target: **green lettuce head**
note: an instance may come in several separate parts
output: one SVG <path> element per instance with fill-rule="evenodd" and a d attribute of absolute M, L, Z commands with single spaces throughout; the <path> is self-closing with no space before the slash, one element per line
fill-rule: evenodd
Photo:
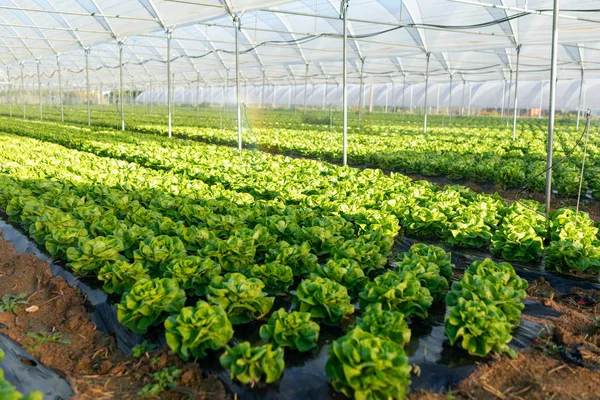
<path fill-rule="evenodd" d="M 393 271 L 389 271 L 375 278 L 374 282 L 369 282 L 359 296 L 359 304 L 361 309 L 365 309 L 371 304 L 376 303 L 380 303 L 383 310 L 398 311 L 404 314 L 406 319 L 413 315 L 423 319 L 427 317 L 427 309 L 431 306 L 433 299 L 428 289 L 422 286 L 416 276 L 409 272 L 405 272 L 397 273 Z"/>
<path fill-rule="evenodd" d="M 266 383 L 272 383 L 278 380 L 281 376 L 285 367 L 284 356 L 284 352 L 282 348 L 273 349 L 271 344 L 260 346 L 252 347 L 249 342 L 243 342 L 238 345 L 233 347 L 226 346 L 226 350 L 220 358 L 220 362 L 223 367 L 230 369 L 230 379 L 236 379 L 244 384 L 249 384 L 252 386 L 264 378 Z"/>
<path fill-rule="evenodd" d="M 313 275 L 309 278 L 302 281 L 297 287 L 293 301 L 293 305 L 301 312 L 308 312 L 316 319 L 322 319 L 325 324 L 335 324 L 354 312 L 354 308 L 352 304 L 346 288 L 338 283 L 329 279 Z"/>
<path fill-rule="evenodd" d="M 406 356 L 401 346 L 389 340 L 377 337 L 356 327 L 346 335 L 333 342 L 328 350 L 329 358 L 325 366 L 326 375 L 335 390 L 342 393 L 350 398 L 370 400 L 383 399 L 404 399 L 407 389 L 410 384 L 410 367 Z"/>
<path fill-rule="evenodd" d="M 274 301 L 274 297 L 267 297 L 267 293 L 262 291 L 265 285 L 260 279 L 254 278 L 246 278 L 242 273 L 229 273 L 224 276 L 217 276 L 213 278 L 208 288 L 208 299 L 211 304 L 220 305 L 226 312 L 231 323 L 235 325 L 249 322 L 256 319 L 260 318 L 268 313 L 273 305 Z"/>
<path fill-rule="evenodd" d="M 103 290 L 107 293 L 114 293 L 121 294 L 131 289 L 136 282 L 145 279 L 150 279 L 150 275 L 141 262 L 135 262 L 132 264 L 126 261 L 120 260 L 108 262 L 99 270 L 97 278 L 104 283 Z"/>
<path fill-rule="evenodd" d="M 171 350 L 185 360 L 191 357 L 198 358 L 202 358 L 206 356 L 206 350 L 216 350 L 221 348 L 227 344 L 232 337 L 234 332 L 231 324 L 223 308 L 217 305 L 211 305 L 203 301 L 199 301 L 195 307 L 186 307 L 182 308 L 179 314 L 169 316 L 164 323 L 166 332 L 165 336 L 168 345 Z"/>
<path fill-rule="evenodd" d="M 90 240 L 86 238 L 79 243 L 78 247 L 72 247 L 68 248 L 66 254 L 67 258 L 70 262 L 67 265 L 77 274 L 85 274 L 96 270 L 100 268 L 108 262 L 117 260 L 121 258 L 119 253 L 124 249 L 122 241 L 115 237 L 105 237 L 99 236 Z"/>
<path fill-rule="evenodd" d="M 123 294 L 120 304 L 117 305 L 118 316 L 118 320 L 128 328 L 134 332 L 140 334 L 146 333 L 149 327 L 161 324 L 170 314 L 179 313 L 186 301 L 185 293 L 177 284 L 173 279 L 165 278 L 160 279 L 147 279 L 138 281 L 131 289 L 130 291 Z"/>
<path fill-rule="evenodd" d="M 380 303 L 372 303 L 361 316 L 357 318 L 356 325 L 364 331 L 372 334 L 378 337 L 388 339 L 398 344 L 403 347 L 410 341 L 411 335 L 411 331 L 402 313 L 394 311 L 383 310 Z"/>
<path fill-rule="evenodd" d="M 320 330 L 320 326 L 311 319 L 311 313 L 293 311 L 289 315 L 282 307 L 271 315 L 268 324 L 261 326 L 260 331 L 261 338 L 267 342 L 271 341 L 276 345 L 280 347 L 286 347 L 303 352 L 310 350 L 317 345 Z"/>
<path fill-rule="evenodd" d="M 208 286 L 213 278 L 219 275 L 221 271 L 221 267 L 211 259 L 197 256 L 185 256 L 173 260 L 165 267 L 164 276 L 172 278 L 188 293 L 192 295 L 201 296 L 206 295 Z"/>

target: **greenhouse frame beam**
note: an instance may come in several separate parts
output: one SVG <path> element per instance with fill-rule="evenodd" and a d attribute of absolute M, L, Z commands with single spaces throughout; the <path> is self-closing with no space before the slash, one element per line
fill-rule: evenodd
<path fill-rule="evenodd" d="M 173 103 L 172 94 L 172 83 L 171 60 L 171 50 L 172 30 L 166 30 L 167 46 L 167 96 L 168 118 L 168 137 L 171 138 L 172 136 L 172 101 Z"/>
<path fill-rule="evenodd" d="M 430 59 L 431 53 L 429 52 L 427 53 L 426 54 L 426 61 L 425 82 L 425 87 L 424 108 L 424 124 L 423 133 L 427 133 L 427 114 L 428 116 L 427 110 L 428 102 L 427 104 L 428 98 L 428 93 L 429 73 Z"/>
<path fill-rule="evenodd" d="M 123 93 L 123 86 L 124 82 L 123 73 L 123 51 L 124 43 L 123 39 L 118 41 L 119 59 L 119 102 L 121 118 L 121 130 L 125 132 L 125 119 L 124 114 Z"/>
<path fill-rule="evenodd" d="M 509 35 L 504 35 L 492 33 L 488 33 L 479 31 L 475 32 L 470 32 L 466 30 L 451 29 L 436 27 L 420 27 L 416 28 L 409 24 L 373 21 L 353 18 L 348 18 L 347 22 L 356 23 L 360 23 L 376 25 L 380 26 L 401 27 L 417 29 L 441 31 L 465 34 L 489 36 L 505 36 L 509 37 Z M 322 15 L 298 12 L 294 11 L 280 10 L 271 9 L 267 8 L 268 9 L 259 9 L 259 11 L 305 17 L 310 18 L 314 18 L 334 20 L 338 19 L 337 17 L 333 16 Z M 167 0 L 172 1 L 174 0 Z"/>
<path fill-rule="evenodd" d="M 236 90 L 237 116 L 238 149 L 241 153 L 242 149 L 242 129 L 241 104 L 240 81 L 240 74 L 239 51 L 239 33 L 241 29 L 241 23 L 240 18 L 237 14 L 233 14 L 233 21 L 235 32 L 235 56 Z"/>
<path fill-rule="evenodd" d="M 546 213 L 549 213 L 551 205 L 551 195 L 553 159 L 554 126 L 555 118 L 555 106 L 557 79 L 558 36 L 559 14 L 559 0 L 553 0 L 553 16 L 552 35 L 551 68 L 549 100 L 548 121 L 547 157 L 546 177 L 545 198 Z"/>
<path fill-rule="evenodd" d="M 539 113 L 538 118 L 540 119 L 542 118 L 543 100 L 544 81 L 545 80 L 541 80 L 540 83 L 540 100 Z"/>
<path fill-rule="evenodd" d="M 492 4 L 479 1 L 465 0 L 449 0 L 453 2 L 474 5 L 484 7 L 501 9 L 505 10 L 545 16 L 553 17 L 553 12 L 535 10 L 524 8 Z M 558 18 L 575 20 L 579 21 L 596 23 L 600 23 L 600 20 L 596 20 L 587 18 L 583 18 L 575 16 L 563 14 L 559 14 Z"/>
<path fill-rule="evenodd" d="M 452 102 L 453 82 L 453 73 L 451 72 L 449 73 L 450 77 L 450 81 L 449 96 L 449 103 L 448 107 L 449 121 L 450 125 L 452 122 Z"/>
<path fill-rule="evenodd" d="M 87 114 L 88 126 L 91 126 L 91 119 L 90 98 L 90 92 L 89 71 L 89 55 L 90 51 L 89 47 L 85 49 L 85 57 L 86 79 L 86 90 L 87 110 Z"/>
<path fill-rule="evenodd" d="M 61 114 L 61 122 L 65 123 L 64 122 L 64 107 L 62 89 L 62 81 L 61 72 L 60 59 L 60 55 L 56 53 L 57 63 L 58 72 L 59 90 L 59 98 Z"/>
<path fill-rule="evenodd" d="M 514 100 L 513 126 L 512 135 L 512 141 L 516 140 L 516 129 L 517 125 L 518 107 L 518 89 L 519 77 L 520 61 L 520 57 L 521 45 L 517 45 L 516 50 L 517 54 L 516 67 L 515 81 Z"/>
<path fill-rule="evenodd" d="M 501 118 L 504 118 L 505 105 L 506 87 L 506 79 L 503 79 L 502 83 L 502 87 L 501 108 Z"/>
<path fill-rule="evenodd" d="M 576 129 L 577 131 L 579 130 L 580 122 L 580 117 L 583 111 L 582 109 L 583 99 L 584 76 L 584 67 L 582 62 L 581 64 L 581 76 L 579 90 L 579 97 L 577 113 Z"/>
<path fill-rule="evenodd" d="M 305 117 L 307 113 L 307 93 L 308 79 L 309 63 L 306 63 L 305 66 L 305 72 L 304 91 L 304 97 L 303 104 L 304 110 L 303 112 Z"/>
<path fill-rule="evenodd" d="M 340 16 L 343 20 L 343 53 L 342 92 L 343 114 L 343 166 L 347 166 L 347 159 L 348 153 L 347 149 L 348 123 L 348 106 L 347 83 L 347 22 L 348 18 L 347 17 L 349 2 L 349 0 L 342 0 L 340 12 Z"/>
<path fill-rule="evenodd" d="M 365 59 L 361 57 L 360 62 L 361 60 L 360 73 L 360 80 L 359 99 L 358 120 L 358 127 L 360 130 L 362 115 L 362 113 L 364 105 L 364 63 Z"/>
<path fill-rule="evenodd" d="M 37 73 L 38 87 L 38 92 L 39 110 L 39 114 L 40 120 L 43 120 L 43 110 L 42 93 L 41 76 L 40 69 L 40 65 L 41 61 L 38 57 L 36 60 Z"/>
<path fill-rule="evenodd" d="M 53 14 L 76 16 L 81 16 L 94 18 L 98 17 L 125 20 L 133 20 L 144 21 L 157 22 L 157 18 L 142 17 L 132 16 L 116 15 L 118 14 L 113 15 L 100 13 L 100 14 L 86 12 L 82 12 L 63 10 L 56 10 L 22 7 L 0 5 L 0 9 L 4 9 L 8 10 L 28 12 L 44 13 Z"/>

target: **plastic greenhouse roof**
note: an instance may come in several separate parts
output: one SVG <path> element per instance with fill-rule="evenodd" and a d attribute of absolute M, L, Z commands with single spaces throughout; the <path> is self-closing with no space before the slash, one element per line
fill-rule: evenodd
<path fill-rule="evenodd" d="M 42 84 L 57 85 L 57 59 L 60 59 L 62 79 L 72 85 L 83 85 L 85 81 L 85 49 L 89 49 L 90 80 L 94 84 L 114 85 L 119 81 L 118 41 L 123 41 L 123 57 L 126 87 L 152 84 L 159 85 L 166 81 L 167 42 L 165 29 L 173 29 L 171 59 L 176 83 L 233 84 L 235 65 L 235 40 L 232 13 L 241 16 L 240 59 L 242 85 L 288 85 L 292 83 L 340 83 L 342 73 L 342 22 L 339 16 L 340 0 L 0 0 L 0 61 L 5 67 L 0 72 L 0 81 L 19 84 L 22 64 L 25 85 L 37 85 L 37 60 L 40 66 Z M 430 53 L 430 82 L 448 82 L 451 75 L 455 81 L 486 82 L 507 80 L 516 67 L 517 47 L 520 46 L 520 80 L 539 81 L 549 78 L 552 0 L 350 0 L 348 13 L 349 39 L 349 83 L 358 83 L 362 67 L 366 83 L 423 82 L 426 69 L 426 54 Z M 590 79 L 600 76 L 600 1 L 582 0 L 561 0 L 558 66 L 560 80 L 580 79 L 582 67 Z"/>

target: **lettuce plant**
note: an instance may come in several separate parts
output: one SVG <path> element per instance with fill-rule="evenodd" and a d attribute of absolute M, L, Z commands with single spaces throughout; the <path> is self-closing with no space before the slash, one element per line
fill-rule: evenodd
<path fill-rule="evenodd" d="M 366 277 L 364 272 L 356 261 L 349 259 L 341 259 L 339 260 L 329 259 L 326 264 L 315 269 L 314 273 L 319 276 L 330 279 L 341 284 L 347 288 L 349 293 L 352 297 L 356 297 L 368 281 L 368 277 Z"/>
<path fill-rule="evenodd" d="M 411 253 L 404 254 L 403 260 L 397 263 L 399 272 L 409 272 L 416 276 L 422 286 L 427 288 L 434 299 L 436 301 L 442 300 L 449 287 L 448 281 L 440 273 L 439 265 L 428 261 L 426 257 Z"/>
<path fill-rule="evenodd" d="M 291 268 L 294 276 L 306 277 L 311 273 L 318 264 L 318 259 L 316 255 L 312 253 L 310 243 L 304 242 L 299 245 L 292 245 L 283 241 L 277 243 L 274 248 L 271 249 L 271 253 L 267 257 L 267 261 L 277 261 Z"/>
<path fill-rule="evenodd" d="M 446 318 L 444 334 L 448 337 L 450 345 L 458 344 L 471 354 L 483 357 L 491 353 L 499 353 L 508 352 L 512 357 L 516 356 L 513 350 L 508 347 L 508 343 L 513 339 L 510 333 L 513 326 L 507 319 L 505 314 L 497 306 L 480 301 L 467 300 L 463 298 L 458 298 L 456 304 L 449 308 L 449 314 Z"/>
<path fill-rule="evenodd" d="M 371 304 L 376 303 L 380 303 L 383 310 L 398 311 L 404 314 L 406 319 L 413 315 L 420 318 L 426 318 L 428 314 L 427 309 L 431 306 L 433 299 L 428 289 L 423 287 L 415 275 L 409 272 L 403 272 L 397 273 L 393 271 L 389 271 L 375 278 L 373 282 L 367 283 L 364 289 L 359 296 L 359 304 L 361 309 L 365 309 Z"/>
<path fill-rule="evenodd" d="M 293 306 L 301 312 L 308 312 L 316 319 L 322 319 L 325 324 L 335 324 L 354 312 L 354 308 L 352 304 L 346 288 L 340 284 L 327 278 L 323 278 L 318 276 L 313 276 L 303 280 L 298 286 L 294 294 L 293 302 Z"/>
<path fill-rule="evenodd" d="M 282 347 L 286 347 L 303 352 L 307 351 L 316 346 L 320 330 L 320 326 L 315 322 L 311 320 L 311 313 L 294 311 L 288 314 L 282 307 L 272 314 L 267 324 L 260 327 L 260 335 L 263 340 L 267 342 L 272 342 L 277 346 Z"/>
<path fill-rule="evenodd" d="M 162 235 L 154 237 L 148 238 L 139 243 L 139 248 L 134 253 L 134 259 L 141 261 L 148 265 L 158 268 L 165 266 L 172 260 L 184 256 L 186 253 L 184 245 L 178 237 Z"/>
<path fill-rule="evenodd" d="M 98 271 L 97 279 L 103 282 L 103 290 L 107 293 L 114 293 L 121 294 L 131 289 L 136 282 L 145 279 L 150 279 L 150 275 L 141 262 L 135 262 L 132 264 L 126 261 L 120 260 L 108 262 Z"/>
<path fill-rule="evenodd" d="M 198 358 L 202 358 L 206 356 L 206 350 L 216 350 L 221 348 L 226 345 L 233 336 L 234 331 L 226 313 L 220 305 L 211 305 L 203 301 L 198 301 L 195 307 L 183 307 L 178 315 L 171 315 L 166 319 L 164 324 L 166 332 L 165 334 L 167 343 L 171 350 L 185 360 L 191 357 Z"/>
<path fill-rule="evenodd" d="M 452 271 L 455 267 L 451 260 L 451 253 L 447 253 L 444 249 L 434 245 L 428 245 L 424 243 L 418 243 L 413 245 L 412 245 L 408 252 L 411 255 L 418 255 L 426 258 L 428 262 L 436 264 L 440 270 L 440 274 L 449 281 L 452 277 Z"/>
<path fill-rule="evenodd" d="M 172 260 L 165 268 L 164 276 L 174 279 L 182 289 L 191 294 L 198 296 L 202 296 L 206 295 L 208 286 L 213 278 L 219 275 L 221 271 L 220 266 L 210 259 L 197 256 L 186 256 Z"/>
<path fill-rule="evenodd" d="M 273 349 L 271 344 L 252 347 L 249 342 L 243 342 L 238 345 L 233 347 L 226 346 L 225 351 L 220 358 L 220 362 L 223 367 L 230 369 L 230 379 L 236 379 L 244 384 L 249 384 L 253 386 L 264 378 L 266 383 L 272 383 L 277 381 L 281 376 L 285 367 L 284 356 L 284 352 L 282 348 Z"/>
<path fill-rule="evenodd" d="M 358 328 L 354 328 L 351 332 L 333 342 L 328 350 L 329 358 L 325 366 L 326 375 L 335 390 L 342 393 L 350 398 L 359 399 L 403 399 L 410 384 L 410 367 L 406 356 L 401 346 L 389 340 L 375 336 Z"/>
<path fill-rule="evenodd" d="M 121 240 L 115 237 L 104 237 L 100 236 L 95 238 L 87 240 L 82 240 L 77 247 L 71 247 L 67 249 L 66 254 L 67 258 L 70 262 L 67 265 L 77 274 L 85 274 L 96 270 L 102 267 L 106 262 L 113 261 L 120 259 L 119 253 L 124 249 L 123 244 Z"/>
<path fill-rule="evenodd" d="M 212 279 L 208 289 L 208 299 L 210 303 L 220 305 L 226 312 L 231 323 L 235 325 L 249 322 L 256 319 L 260 318 L 268 313 L 273 305 L 274 301 L 274 297 L 267 297 L 268 294 L 262 291 L 265 286 L 263 282 L 257 278 L 246 278 L 243 274 L 237 273 L 229 273 L 224 276 L 217 276 Z"/>
<path fill-rule="evenodd" d="M 494 255 L 498 255 L 507 260 L 515 260 L 527 262 L 536 260 L 540 258 L 544 249 L 543 238 L 536 231 L 534 227 L 534 221 L 530 215 L 523 214 L 511 215 L 511 218 L 507 218 L 496 231 L 492 237 L 490 250 Z"/>
<path fill-rule="evenodd" d="M 265 283 L 265 291 L 270 294 L 278 294 L 287 292 L 289 287 L 294 283 L 294 276 L 291 268 L 276 261 L 260 265 L 254 265 L 249 271 L 249 275 L 259 279 Z"/>
<path fill-rule="evenodd" d="M 184 291 L 177 284 L 173 279 L 165 278 L 160 279 L 147 279 L 141 280 L 134 284 L 130 291 L 124 293 L 120 302 L 117 306 L 118 316 L 119 321 L 135 333 L 142 334 L 146 333 L 149 327 L 161 324 L 170 314 L 179 313 L 183 307 L 186 299 Z"/>
<path fill-rule="evenodd" d="M 411 331 L 402 313 L 395 311 L 383 310 L 380 303 L 372 303 L 367 309 L 356 321 L 356 326 L 367 332 L 371 333 L 375 336 L 388 339 L 398 344 L 403 347 L 410 341 L 411 335 Z"/>

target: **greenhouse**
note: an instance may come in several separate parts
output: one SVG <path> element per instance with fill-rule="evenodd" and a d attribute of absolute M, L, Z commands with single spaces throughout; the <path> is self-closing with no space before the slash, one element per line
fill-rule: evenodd
<path fill-rule="evenodd" d="M 600 96 L 600 0 L 2 0 L 0 8 L 0 399 L 369 399 L 598 399 L 600 388 Z"/>

